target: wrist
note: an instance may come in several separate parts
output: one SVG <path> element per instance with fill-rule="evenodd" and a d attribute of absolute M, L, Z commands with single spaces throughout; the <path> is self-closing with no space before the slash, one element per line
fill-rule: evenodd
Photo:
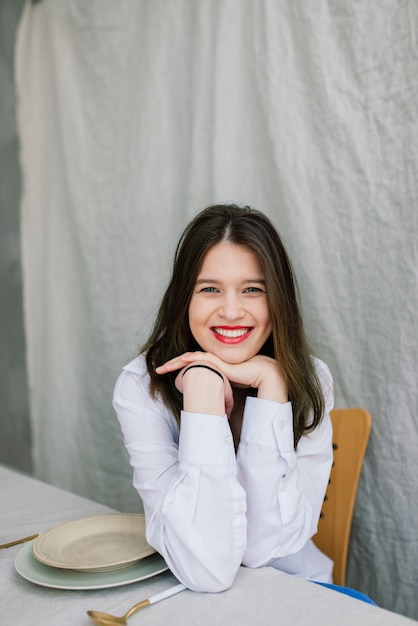
<path fill-rule="evenodd" d="M 224 379 L 222 373 L 218 370 L 208 365 L 204 364 L 192 364 L 185 368 L 183 372 L 182 377 L 190 370 L 196 368 L 201 368 L 206 369 L 214 373 L 219 376 L 222 380 L 223 381 Z"/>
<path fill-rule="evenodd" d="M 183 386 L 183 409 L 188 412 L 193 413 L 203 413 L 217 415 L 225 415 L 225 401 L 224 380 L 222 374 L 218 371 L 206 366 L 201 367 L 191 366 L 184 371 L 182 380 Z"/>
<path fill-rule="evenodd" d="M 258 387 L 257 397 L 263 399 L 272 401 L 283 404 L 289 401 L 287 385 L 281 376 L 278 373 L 273 376 L 266 376 L 260 383 Z"/>

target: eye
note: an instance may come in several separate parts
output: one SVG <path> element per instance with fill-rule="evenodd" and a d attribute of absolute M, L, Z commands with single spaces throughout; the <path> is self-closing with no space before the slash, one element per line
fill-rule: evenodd
<path fill-rule="evenodd" d="M 244 293 L 255 294 L 261 293 L 265 293 L 265 291 L 258 287 L 253 286 L 246 288 L 244 291 Z"/>
<path fill-rule="evenodd" d="M 200 290 L 200 293 L 217 293 L 219 290 L 217 288 L 210 286 L 206 287 L 205 287 Z"/>

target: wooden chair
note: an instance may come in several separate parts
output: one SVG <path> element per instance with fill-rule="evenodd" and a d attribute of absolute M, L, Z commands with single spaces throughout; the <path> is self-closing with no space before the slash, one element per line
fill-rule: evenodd
<path fill-rule="evenodd" d="M 350 532 L 358 484 L 372 425 L 371 415 L 365 410 L 360 408 L 348 408 L 331 410 L 331 417 L 333 428 L 334 461 L 330 476 L 329 484 L 326 493 L 317 532 L 313 539 L 318 548 L 334 561 L 333 584 L 345 586 L 347 560 Z"/>

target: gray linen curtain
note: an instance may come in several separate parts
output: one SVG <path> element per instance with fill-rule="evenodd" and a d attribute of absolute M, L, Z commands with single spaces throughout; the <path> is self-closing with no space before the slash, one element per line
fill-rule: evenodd
<path fill-rule="evenodd" d="M 298 274 L 304 314 L 314 353 L 328 363 L 335 378 L 336 406 L 363 406 L 373 415 L 373 431 L 360 484 L 350 548 L 348 584 L 370 594 L 381 606 L 417 618 L 418 543 L 417 322 L 418 297 L 417 208 L 417 40 L 418 4 L 410 0 L 295 2 L 291 0 L 46 0 L 26 4 L 19 29 L 16 70 L 23 193 L 21 209 L 25 323 L 36 476 L 125 511 L 141 509 L 131 484 L 131 474 L 111 404 L 112 388 L 120 369 L 146 337 L 169 274 L 172 255 L 178 235 L 191 216 L 211 202 L 232 201 L 250 204 L 268 213 L 284 237 Z"/>

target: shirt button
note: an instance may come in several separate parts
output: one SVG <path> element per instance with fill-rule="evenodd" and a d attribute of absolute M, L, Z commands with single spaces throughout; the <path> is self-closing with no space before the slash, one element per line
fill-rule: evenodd
<path fill-rule="evenodd" d="M 224 440 L 224 443 L 227 445 L 231 445 L 232 443 L 232 438 L 231 436 L 227 436 Z"/>

